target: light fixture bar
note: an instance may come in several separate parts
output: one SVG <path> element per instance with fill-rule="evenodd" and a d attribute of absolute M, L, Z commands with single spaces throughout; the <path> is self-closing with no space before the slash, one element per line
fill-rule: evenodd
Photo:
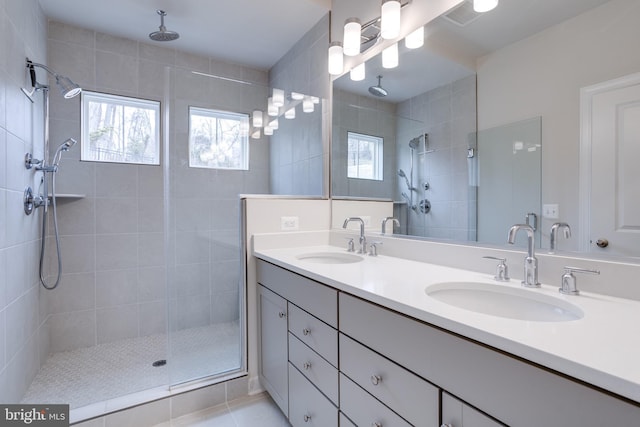
<path fill-rule="evenodd" d="M 355 56 L 360 54 L 361 40 L 361 21 L 357 18 L 350 18 L 346 20 L 344 27 L 343 48 L 344 55 L 349 56 Z"/>

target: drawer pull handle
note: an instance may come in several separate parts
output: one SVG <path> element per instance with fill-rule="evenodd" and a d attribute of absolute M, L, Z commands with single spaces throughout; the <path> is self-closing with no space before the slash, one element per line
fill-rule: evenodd
<path fill-rule="evenodd" d="M 375 386 L 377 386 L 382 380 L 380 376 L 376 375 L 372 375 L 370 379 L 372 384 Z"/>
<path fill-rule="evenodd" d="M 304 422 L 309 422 L 311 420 L 311 416 L 306 414 L 305 414 L 303 418 L 304 420 Z"/>
<path fill-rule="evenodd" d="M 309 370 L 311 367 L 312 366 L 310 362 L 305 362 L 303 363 L 303 367 L 305 370 Z"/>
<path fill-rule="evenodd" d="M 372 424 L 371 422 L 371 427 L 381 427 L 383 426 L 382 423 L 378 422 L 373 422 Z"/>
<path fill-rule="evenodd" d="M 310 335 L 311 331 L 309 330 L 311 329 L 305 328 L 301 331 L 304 333 L 302 334 L 306 336 Z"/>
<path fill-rule="evenodd" d="M 284 318 L 286 315 L 286 313 L 281 311 L 281 312 L 278 313 L 279 318 Z"/>

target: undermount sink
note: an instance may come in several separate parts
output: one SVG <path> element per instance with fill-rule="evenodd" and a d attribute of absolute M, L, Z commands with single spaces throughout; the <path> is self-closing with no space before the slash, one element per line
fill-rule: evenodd
<path fill-rule="evenodd" d="M 299 255 L 296 258 L 300 260 L 313 263 L 326 264 L 345 264 L 361 262 L 363 259 L 363 257 L 356 255 L 347 253 L 333 252 L 315 252 L 311 253 L 307 253 Z"/>
<path fill-rule="evenodd" d="M 424 289 L 427 295 L 444 303 L 464 309 L 489 315 L 527 321 L 554 322 L 570 321 L 581 319 L 584 315 L 583 311 L 578 307 L 562 299 L 528 289 L 476 282 L 447 282 L 430 285 Z"/>

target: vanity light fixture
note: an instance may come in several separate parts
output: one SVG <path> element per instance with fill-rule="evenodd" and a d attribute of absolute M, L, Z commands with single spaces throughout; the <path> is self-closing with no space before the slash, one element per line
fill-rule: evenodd
<path fill-rule="evenodd" d="M 499 0 L 474 0 L 473 5 L 474 11 L 479 13 L 488 12 L 498 6 Z"/>
<path fill-rule="evenodd" d="M 398 44 L 394 42 L 394 44 L 386 48 L 382 52 L 382 64 L 383 68 L 394 68 L 398 66 L 399 61 L 398 48 Z"/>
<path fill-rule="evenodd" d="M 273 128 L 269 127 L 270 126 L 265 126 L 264 129 L 264 134 L 265 136 L 269 136 L 273 135 L 274 131 Z"/>
<path fill-rule="evenodd" d="M 304 94 L 296 92 L 291 92 L 291 99 L 296 101 L 300 101 L 304 99 Z"/>
<path fill-rule="evenodd" d="M 328 54 L 328 70 L 329 74 L 334 75 L 339 75 L 343 73 L 344 63 L 342 43 L 338 41 L 335 41 L 330 43 Z"/>
<path fill-rule="evenodd" d="M 277 130 L 279 127 L 279 122 L 277 117 L 275 118 L 269 122 L 268 127 L 274 130 Z"/>
<path fill-rule="evenodd" d="M 361 40 L 361 28 L 362 28 L 360 20 L 357 18 L 348 18 L 345 23 L 344 28 L 344 44 L 343 49 L 344 55 L 349 56 L 355 56 L 360 54 Z"/>
<path fill-rule="evenodd" d="M 314 112 L 314 105 L 313 101 L 310 96 L 305 96 L 302 102 L 302 109 L 304 113 L 310 113 Z"/>
<path fill-rule="evenodd" d="M 295 105 L 294 105 L 287 109 L 286 108 L 284 115 L 285 119 L 295 119 L 296 114 L 296 110 Z"/>
<path fill-rule="evenodd" d="M 278 116 L 279 108 L 273 104 L 273 98 L 269 96 L 267 104 L 267 112 L 268 116 L 274 117 Z"/>
<path fill-rule="evenodd" d="M 261 128 L 263 125 L 263 112 L 259 110 L 254 110 L 252 114 L 252 124 L 254 128 Z"/>
<path fill-rule="evenodd" d="M 261 133 L 259 128 L 256 129 L 255 128 L 251 134 L 251 138 L 254 139 L 259 139 L 261 137 Z"/>
<path fill-rule="evenodd" d="M 424 44 L 424 26 L 422 26 L 417 29 L 408 35 L 405 39 L 405 47 L 409 49 L 414 49 L 422 47 Z"/>
<path fill-rule="evenodd" d="M 281 107 L 284 106 L 285 101 L 285 97 L 284 90 L 280 89 L 274 88 L 272 92 L 272 101 L 273 105 L 277 107 Z"/>
<path fill-rule="evenodd" d="M 382 0 L 381 16 L 380 21 L 381 32 L 380 34 L 383 39 L 393 39 L 399 36 L 401 20 L 401 4 L 400 0 Z"/>
<path fill-rule="evenodd" d="M 353 81 L 360 81 L 364 80 L 366 73 L 365 68 L 365 64 L 364 62 L 351 69 L 350 72 L 350 79 Z"/>

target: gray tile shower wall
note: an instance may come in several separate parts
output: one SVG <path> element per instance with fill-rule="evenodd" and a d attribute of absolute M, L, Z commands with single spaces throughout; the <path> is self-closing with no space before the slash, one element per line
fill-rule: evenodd
<path fill-rule="evenodd" d="M 172 114 L 168 138 L 172 158 L 170 218 L 164 218 L 163 183 L 163 165 L 159 166 L 81 162 L 79 146 L 65 155 L 58 176 L 58 193 L 84 194 L 82 199 L 67 200 L 58 204 L 62 250 L 65 266 L 62 287 L 47 294 L 46 312 L 51 333 L 51 351 L 56 352 L 129 338 L 167 332 L 167 324 L 172 330 L 234 320 L 238 317 L 239 244 L 238 193 L 268 193 L 268 146 L 265 140 L 251 141 L 250 170 L 244 172 L 188 168 L 187 153 L 188 121 L 185 108 L 191 105 L 248 113 L 267 98 L 267 72 L 179 51 L 173 48 L 138 42 L 50 20 L 48 27 L 48 62 L 59 72 L 69 76 L 86 90 L 163 101 L 165 86 L 165 67 L 169 67 L 173 80 Z M 80 140 L 80 99 L 65 100 L 56 93 L 51 100 L 51 141 L 58 141 L 70 137 Z M 165 283 L 165 219 L 175 248 L 175 268 L 171 271 L 169 288 Z M 250 87 L 195 75 L 191 70 L 253 82 Z"/>
<path fill-rule="evenodd" d="M 43 155 L 42 135 L 43 135 L 42 93 L 35 94 L 36 103 L 32 104 L 19 88 L 28 86 L 28 74 L 25 67 L 25 57 L 37 62 L 46 62 L 46 19 L 37 0 L 6 1 L 2 0 L 0 4 L 0 402 L 18 402 L 49 353 L 49 336 L 41 290 L 37 278 L 40 226 L 40 212 L 27 216 L 23 212 L 22 198 L 26 185 L 36 189 L 39 184 L 40 174 L 24 169 L 24 154 L 32 151 L 37 159 Z M 38 73 L 38 80 L 43 81 L 45 77 Z"/>

